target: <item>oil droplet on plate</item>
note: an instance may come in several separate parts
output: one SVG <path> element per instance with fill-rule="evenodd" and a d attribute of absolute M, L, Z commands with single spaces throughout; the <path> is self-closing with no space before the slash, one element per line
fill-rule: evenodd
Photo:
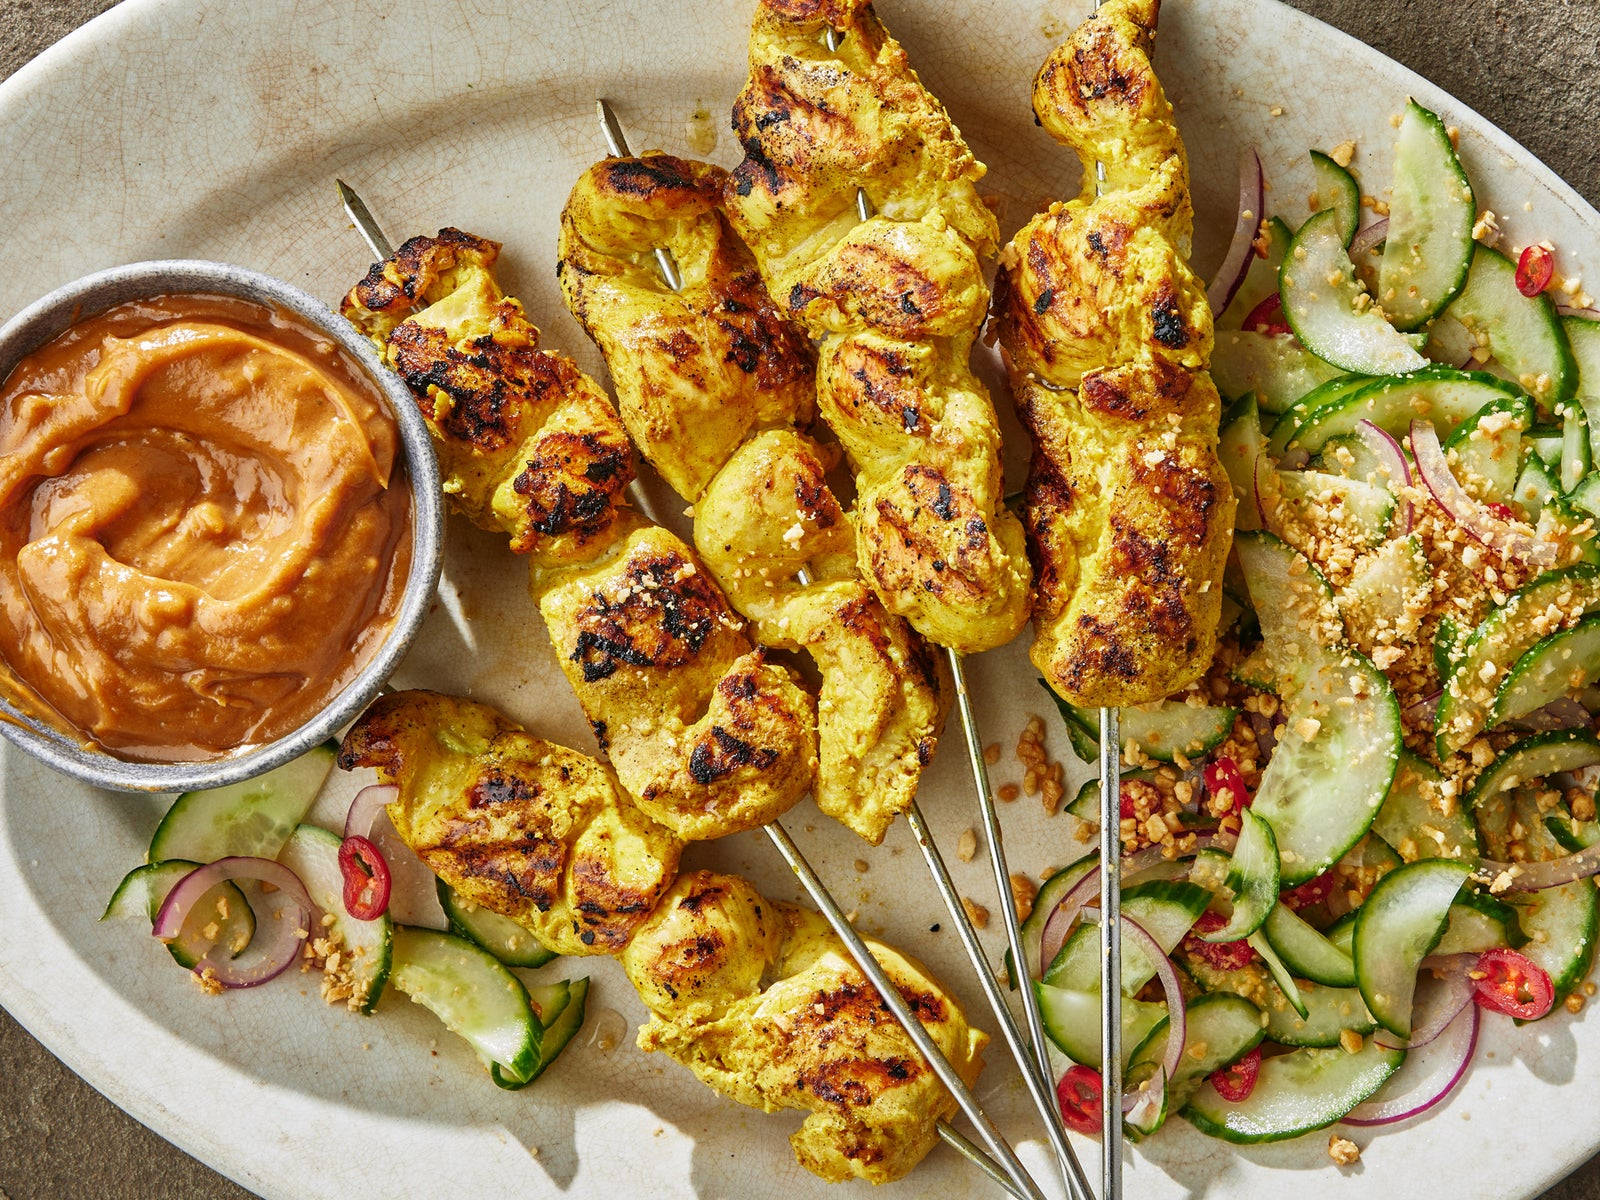
<path fill-rule="evenodd" d="M 710 154 L 715 148 L 719 137 L 710 112 L 704 105 L 699 105 L 687 120 L 685 127 L 685 135 L 688 146 L 693 153 L 704 156 Z"/>
<path fill-rule="evenodd" d="M 626 1020 L 620 1013 L 608 1008 L 603 1008 L 596 1013 L 588 1043 L 604 1053 L 609 1054 L 615 1051 L 627 1034 L 628 1028 Z"/>

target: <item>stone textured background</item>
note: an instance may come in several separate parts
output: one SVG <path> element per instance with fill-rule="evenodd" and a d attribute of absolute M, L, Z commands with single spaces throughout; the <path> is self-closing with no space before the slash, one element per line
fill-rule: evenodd
<path fill-rule="evenodd" d="M 1600 207 L 1600 128 L 1588 107 L 1600 81 L 1600 5 L 1594 0 L 1288 0 L 1291 4 L 1352 34 L 1436 82 L 1496 122 Z M 238 1200 L 250 1194 L 176 1149 L 120 1111 L 64 1067 L 0 1009 L 0 1200 Z M 0 0 L 0 78 L 7 76 L 48 45 L 110 6 L 109 0 Z M 1599 1156 L 1547 1194 L 1544 1200 L 1600 1200 Z"/>

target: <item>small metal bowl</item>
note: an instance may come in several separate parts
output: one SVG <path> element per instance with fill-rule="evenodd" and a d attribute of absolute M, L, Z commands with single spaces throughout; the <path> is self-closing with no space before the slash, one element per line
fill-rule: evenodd
<path fill-rule="evenodd" d="M 54 291 L 0 326 L 0 384 L 22 359 L 79 322 L 126 302 L 176 294 L 210 294 L 240 299 L 289 312 L 345 350 L 383 396 L 395 420 L 411 490 L 412 558 L 401 603 L 387 638 L 363 670 L 312 719 L 289 734 L 244 752 L 199 762 L 150 762 L 125 760 L 81 742 L 0 698 L 0 736 L 56 769 L 94 786 L 129 792 L 182 791 L 218 787 L 262 774 L 312 749 L 354 719 L 378 693 L 408 649 L 430 607 L 442 567 L 443 514 L 438 468 L 426 426 L 405 386 L 383 366 L 368 340 L 316 298 L 282 281 L 243 267 L 203 261 L 178 260 L 137 263 L 92 274 Z"/>

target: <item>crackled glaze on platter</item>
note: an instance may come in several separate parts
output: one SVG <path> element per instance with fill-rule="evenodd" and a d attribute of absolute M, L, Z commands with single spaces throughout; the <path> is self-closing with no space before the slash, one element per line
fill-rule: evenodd
<path fill-rule="evenodd" d="M 0 277 L 0 314 L 10 314 L 61 281 L 116 263 L 178 255 L 224 259 L 270 272 L 332 302 L 368 261 L 333 198 L 335 173 L 355 183 L 396 237 L 454 224 L 507 242 L 505 280 L 556 345 L 595 370 L 599 359 L 560 303 L 552 268 L 559 208 L 575 175 L 602 152 L 592 100 L 608 94 L 639 145 L 705 153 L 697 108 L 712 112 L 718 162 L 738 157 L 722 119 L 741 80 L 748 0 L 653 4 L 419 0 L 402 5 L 266 0 L 250 5 L 129 0 L 0 86 L 0 151 L 33 169 L 0 175 L 0 206 L 12 228 L 30 230 L 28 270 Z M 608 1053 L 584 1034 L 535 1090 L 500 1094 L 462 1044 L 396 996 L 370 1021 L 321 1005 L 309 976 L 217 1000 L 202 996 L 138 930 L 94 921 L 115 880 L 141 855 L 160 802 L 90 792 L 6 749 L 0 770 L 0 1002 L 112 1100 L 207 1162 L 268 1197 L 467 1194 L 721 1196 L 836 1194 L 795 1166 L 785 1140 L 798 1115 L 764 1116 L 715 1097 L 675 1065 L 622 1044 Z M 1196 262 L 1209 271 L 1231 226 L 1237 149 L 1256 142 L 1273 176 L 1275 208 L 1298 220 L 1310 185 L 1303 152 L 1355 138 L 1368 191 L 1388 180 L 1390 116 L 1411 92 L 1461 127 L 1468 170 L 1515 242 L 1549 236 L 1577 275 L 1600 271 L 1600 220 L 1572 191 L 1461 105 L 1363 46 L 1270 0 L 1169 0 L 1157 57 L 1190 149 L 1202 228 Z M 1521 1195 L 1534 1195 L 1600 1145 L 1600 1124 L 1580 1083 L 1600 1054 L 1593 1024 L 1564 1015 L 1524 1032 L 1497 1021 L 1462 1092 L 1429 1118 L 1368 1138 L 1357 1185 L 1327 1161 L 1324 1137 L 1242 1151 L 1202 1137 L 1179 1121 L 1129 1156 L 1128 1192 L 1142 1197 L 1331 1195 L 1412 1196 L 1418 1179 L 1444 1182 L 1464 1200 L 1506 1197 L 1508 1161 Z M 1032 125 L 1026 99 L 1033 69 L 1089 6 L 1086 0 L 884 0 L 879 9 L 988 164 L 1007 234 L 1045 200 L 1074 190 L 1078 165 Z M 493 539 L 452 521 L 443 597 L 396 682 L 464 691 L 500 704 L 547 736 L 593 748 L 524 591 L 524 569 Z M 904 829 L 870 851 L 803 804 L 787 822 L 863 926 L 922 954 L 978 1015 L 982 1003 L 943 914 Z M 996 783 L 1021 777 L 1010 750 L 1028 713 L 1049 713 L 1020 643 L 971 663 L 987 738 L 1006 748 Z M 1033 874 L 1076 853 L 1066 818 L 1046 821 L 1027 797 L 1003 811 L 1014 867 Z M 947 846 L 977 817 L 954 729 L 924 789 L 924 809 Z M 1022 1091 L 998 1051 L 979 1090 L 1043 1179 L 1051 1175 Z M 746 874 L 776 897 L 799 894 L 764 839 L 746 834 L 690 856 Z M 886 1195 L 989 1195 L 990 1186 L 942 1150 Z M 613 1008 L 635 1026 L 644 1013 L 613 963 L 590 960 L 551 968 L 595 977 L 594 1011 Z M 988 903 L 987 866 L 955 863 L 962 890 Z M 323 802 L 328 816 L 365 778 L 339 779 Z M 1074 761 L 1050 716 L 1052 754 Z"/>

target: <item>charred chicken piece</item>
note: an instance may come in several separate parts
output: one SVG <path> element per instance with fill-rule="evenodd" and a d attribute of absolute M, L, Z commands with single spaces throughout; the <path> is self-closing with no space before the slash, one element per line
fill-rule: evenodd
<path fill-rule="evenodd" d="M 1214 653 L 1223 567 L 1231 542 L 1235 501 L 1217 454 L 1219 396 L 1207 373 L 1213 327 L 1204 287 L 1186 264 L 1193 221 L 1186 160 L 1172 110 L 1149 61 L 1159 0 L 1110 0 L 1044 63 L 1034 86 L 1034 108 L 1044 127 L 1078 153 L 1086 165 L 1082 195 L 1034 218 L 1004 250 L 994 305 L 1018 411 L 1034 442 L 1026 495 L 1026 518 L 1037 575 L 1033 661 L 1060 696 L 1082 706 L 1121 706 L 1153 701 L 1183 688 L 1204 672 Z M 1092 163 L 1104 163 L 1105 181 L 1097 198 Z"/>
<path fill-rule="evenodd" d="M 466 899 L 518 922 L 552 950 L 569 955 L 615 953 L 625 945 L 672 883 L 682 843 L 636 808 L 607 767 L 588 756 L 535 737 L 488 705 L 422 690 L 386 694 L 371 705 L 346 736 L 338 759 L 341 768 L 375 767 L 382 781 L 399 786 L 399 796 L 387 809 L 397 831 L 426 865 Z"/>
<path fill-rule="evenodd" d="M 903 1177 L 937 1142 L 936 1123 L 955 1115 L 955 1103 L 821 917 L 809 910 L 766 900 L 742 879 L 704 871 L 681 877 L 622 956 L 623 967 L 653 1015 L 638 1036 L 641 1049 L 666 1052 L 715 1089 L 740 1103 L 765 1110 L 796 1109 L 810 1113 L 790 1141 L 800 1164 L 831 1183 L 857 1177 L 879 1184 Z M 923 1023 L 969 1085 L 977 1079 L 987 1035 L 970 1027 L 958 1004 L 921 964 L 879 941 L 866 941 Z"/>

